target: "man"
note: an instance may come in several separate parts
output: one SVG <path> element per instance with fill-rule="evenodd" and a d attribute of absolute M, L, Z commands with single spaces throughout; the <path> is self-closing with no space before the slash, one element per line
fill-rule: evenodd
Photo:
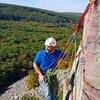
<path fill-rule="evenodd" d="M 46 76 L 47 74 L 47 70 L 51 68 L 55 68 L 59 59 L 60 58 L 64 55 L 63 54 L 60 50 L 55 49 L 56 45 L 56 40 L 53 38 L 52 37 L 48 38 L 45 42 L 45 50 L 42 50 L 37 53 L 35 58 L 33 62 L 33 64 L 34 68 L 38 74 L 38 81 L 39 79 L 40 88 L 43 94 L 44 98 L 44 100 L 55 100 L 54 96 L 52 94 L 49 86 L 48 83 Z"/>

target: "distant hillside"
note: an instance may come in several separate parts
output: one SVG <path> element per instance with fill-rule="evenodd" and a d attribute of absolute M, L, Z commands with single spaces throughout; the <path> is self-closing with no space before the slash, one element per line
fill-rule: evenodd
<path fill-rule="evenodd" d="M 79 14 L 69 13 L 59 13 L 51 11 L 45 10 L 40 9 L 36 8 L 27 7 L 14 5 L 8 4 L 2 4 L 1 2 L 0 7 L 0 20 L 7 20 L 22 21 L 32 21 L 36 22 L 51 23 L 56 25 L 60 24 L 58 25 L 63 26 L 70 24 L 71 22 L 71 24 L 77 22 L 75 21 L 79 18 Z"/>
<path fill-rule="evenodd" d="M 75 16 L 78 17 L 76 16 L 81 16 L 82 13 L 78 13 L 68 12 L 62 12 L 64 13 L 59 13 L 65 16 L 71 16 L 69 17 L 73 16 L 71 17 Z"/>
<path fill-rule="evenodd" d="M 26 75 L 28 74 L 29 70 L 31 70 L 33 69 L 32 62 L 38 50 L 44 49 L 44 42 L 48 37 L 52 37 L 56 38 L 57 42 L 57 48 L 62 49 L 63 45 L 64 46 L 72 32 L 74 28 L 76 22 L 79 17 L 77 14 L 72 15 L 72 13 L 59 13 L 51 11 L 44 10 L 33 8 L 20 6 L 5 4 L 0 4 L 0 87 L 9 85 L 10 84 L 20 79 Z M 82 35 L 81 33 L 80 36 L 77 41 L 77 47 L 78 47 L 80 39 L 81 39 Z M 68 54 L 70 57 L 71 51 L 70 49 L 69 55 L 67 52 L 67 56 Z"/>

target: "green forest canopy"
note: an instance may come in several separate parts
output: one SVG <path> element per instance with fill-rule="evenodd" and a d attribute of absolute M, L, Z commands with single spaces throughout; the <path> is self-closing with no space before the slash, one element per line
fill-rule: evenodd
<path fill-rule="evenodd" d="M 57 48 L 63 49 L 62 48 L 65 44 L 66 43 L 68 38 L 71 34 L 76 23 L 79 17 L 79 14 L 65 13 L 59 13 L 51 11 L 44 10 L 35 8 L 25 7 L 21 6 L 4 4 L 0 4 L 0 86 L 3 86 L 13 82 L 21 78 L 25 75 L 26 75 L 28 70 L 33 69 L 32 66 L 32 60 L 33 60 L 35 55 L 40 49 L 44 49 L 44 43 L 45 39 L 51 36 L 57 39 Z M 80 39 L 82 35 L 81 35 L 79 39 Z M 79 45 L 79 41 L 78 39 L 78 43 Z"/>

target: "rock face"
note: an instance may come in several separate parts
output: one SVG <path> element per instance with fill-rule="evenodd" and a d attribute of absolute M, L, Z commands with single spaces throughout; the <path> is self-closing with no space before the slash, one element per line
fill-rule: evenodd
<path fill-rule="evenodd" d="M 73 81 L 75 82 L 74 85 L 73 92 L 68 91 L 68 87 L 65 83 L 63 91 L 64 90 L 63 100 L 100 100 L 100 0 L 95 0 L 95 2 L 92 6 L 88 12 L 85 17 L 84 23 L 84 27 L 82 43 L 83 47 L 84 53 L 82 51 L 80 55 L 78 68 L 75 76 L 76 76 L 75 80 Z"/>
<path fill-rule="evenodd" d="M 28 90 L 25 84 L 26 80 L 27 77 L 24 77 L 24 78 L 15 83 L 14 83 L 10 86 L 8 88 L 0 97 L 0 100 L 21 100 L 21 98 L 23 95 L 27 95 L 34 96 L 38 98 L 38 100 L 43 100 L 43 97 L 39 88 L 39 87 L 34 88 L 36 89 Z M 62 70 L 56 71 L 59 73 L 57 75 L 59 83 L 59 86 L 63 86 L 61 85 L 66 81 L 64 81 L 66 77 L 68 74 L 69 70 L 67 68 L 66 70 Z"/>
<path fill-rule="evenodd" d="M 10 87 L 9 85 L 8 90 L 4 91 L 6 92 L 4 93 L 0 96 L 0 100 L 21 100 L 21 98 L 22 96 L 27 94 L 31 96 L 35 96 L 39 98 L 43 98 L 42 97 L 41 93 L 38 86 L 37 88 L 31 90 L 31 91 L 28 90 L 25 84 L 26 78 L 28 77 L 24 77 L 24 78 L 15 83 L 13 83 Z M 37 95 L 38 93 L 38 97 Z M 41 100 L 43 99 L 39 99 Z"/>
<path fill-rule="evenodd" d="M 83 39 L 83 41 L 82 39 L 85 54 L 81 53 L 80 58 L 80 60 L 77 72 L 76 79 L 76 99 L 74 100 L 100 100 L 100 0 L 95 0 L 95 3 L 91 8 L 87 14 L 85 18 L 84 26 Z"/>

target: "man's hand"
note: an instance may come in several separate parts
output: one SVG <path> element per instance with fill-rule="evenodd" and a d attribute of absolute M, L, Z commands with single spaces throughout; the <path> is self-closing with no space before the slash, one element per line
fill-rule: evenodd
<path fill-rule="evenodd" d="M 39 77 L 39 82 L 42 83 L 46 78 L 42 73 L 37 64 L 33 63 L 33 66 L 37 73 L 38 73 Z"/>
<path fill-rule="evenodd" d="M 72 85 L 70 84 L 70 80 L 72 79 L 68 78 L 66 83 L 67 87 L 67 88 L 70 92 L 72 89 Z"/>
<path fill-rule="evenodd" d="M 68 86 L 68 90 L 71 91 L 72 89 L 72 87 L 70 83 Z"/>
<path fill-rule="evenodd" d="M 40 83 L 44 82 L 46 78 L 44 75 L 39 75 L 39 79 Z"/>

